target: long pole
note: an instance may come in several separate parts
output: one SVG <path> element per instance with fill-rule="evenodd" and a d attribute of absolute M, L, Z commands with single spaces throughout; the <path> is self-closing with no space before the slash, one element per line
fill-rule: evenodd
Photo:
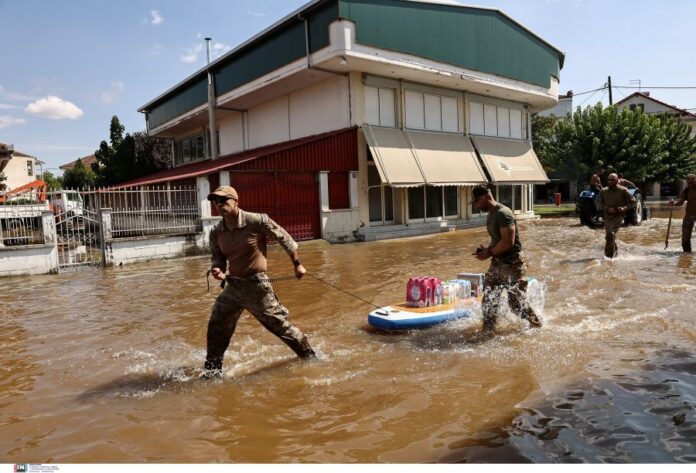
<path fill-rule="evenodd" d="M 612 87 L 611 80 L 611 76 L 608 76 L 608 80 L 607 85 L 608 83 L 609 99 L 609 104 L 610 106 L 613 105 Z"/>
<path fill-rule="evenodd" d="M 665 249 L 667 249 L 669 242 L 669 236 L 671 228 L 672 216 L 674 206 L 671 206 L 670 211 L 666 236 L 665 243 Z"/>

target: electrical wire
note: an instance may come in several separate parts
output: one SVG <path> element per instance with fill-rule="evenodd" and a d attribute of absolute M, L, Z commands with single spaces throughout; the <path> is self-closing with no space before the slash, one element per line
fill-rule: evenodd
<path fill-rule="evenodd" d="M 604 90 L 602 89 L 596 89 L 593 94 L 589 96 L 584 100 L 575 107 L 579 107 L 592 98 L 599 90 Z"/>

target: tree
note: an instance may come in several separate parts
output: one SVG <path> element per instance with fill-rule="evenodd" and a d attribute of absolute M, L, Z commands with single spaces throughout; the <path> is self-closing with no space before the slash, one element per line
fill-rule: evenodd
<path fill-rule="evenodd" d="M 546 152 L 548 143 L 553 139 L 554 129 L 559 119 L 555 115 L 548 116 L 534 115 L 532 119 L 532 139 L 533 147 L 539 159 L 547 174 L 554 175 L 556 171 L 557 163 L 553 161 L 552 157 Z"/>
<path fill-rule="evenodd" d="M 4 181 L 8 180 L 7 179 L 6 175 L 2 172 L 0 172 L 0 190 L 4 190 L 6 188 L 6 184 L 4 184 Z"/>
<path fill-rule="evenodd" d="M 110 144 L 103 140 L 100 144 L 99 149 L 95 151 L 96 163 L 92 165 L 99 185 L 112 185 L 150 174 L 166 167 L 171 161 L 171 146 L 169 141 L 150 137 L 144 132 L 137 132 L 132 135 L 126 133 L 124 137 L 125 128 L 120 122 L 117 116 L 113 116 L 110 125 Z"/>
<path fill-rule="evenodd" d="M 611 172 L 622 172 L 632 181 L 644 184 L 656 181 L 678 179 L 696 170 L 696 138 L 690 138 L 687 125 L 669 116 L 645 114 L 641 109 L 619 111 L 614 107 L 605 108 L 599 103 L 594 106 L 576 110 L 573 115 L 557 121 L 550 133 L 539 132 L 537 153 L 542 156 L 545 167 L 558 175 L 580 182 L 586 182 L 595 169 L 602 167 Z"/>
<path fill-rule="evenodd" d="M 95 185 L 96 176 L 92 170 L 85 167 L 81 160 L 77 159 L 73 167 L 65 171 L 63 177 L 63 187 L 71 189 L 82 189 Z"/>
<path fill-rule="evenodd" d="M 49 171 L 44 171 L 41 178 L 46 183 L 49 190 L 58 189 L 62 189 L 62 182 L 61 178 L 55 176 Z"/>

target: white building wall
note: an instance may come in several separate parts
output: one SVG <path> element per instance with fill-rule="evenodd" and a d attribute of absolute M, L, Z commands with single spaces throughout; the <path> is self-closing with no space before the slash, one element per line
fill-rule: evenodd
<path fill-rule="evenodd" d="M 239 152 L 244 150 L 244 136 L 243 117 L 241 112 L 232 112 L 230 115 L 220 119 L 218 119 L 218 123 L 220 138 L 220 146 L 219 155 L 222 156 Z"/>
<path fill-rule="evenodd" d="M 552 115 L 561 118 L 573 113 L 572 101 L 572 97 L 567 97 L 558 100 L 560 101 L 553 107 L 549 109 L 542 111 L 537 114 L 540 116 L 550 116 Z"/>
<path fill-rule="evenodd" d="M 640 104 L 644 104 L 644 113 L 674 113 L 675 110 L 655 102 L 644 97 L 638 97 L 632 97 L 624 102 L 616 106 L 619 110 L 623 110 L 625 108 L 630 108 L 630 105 L 634 104 L 638 105 Z"/>
<path fill-rule="evenodd" d="M 264 103 L 256 107 L 251 108 L 248 112 L 249 128 L 248 132 L 249 142 L 249 148 L 252 149 L 263 146 L 290 140 L 289 123 L 289 96 L 286 95 Z"/>
<path fill-rule="evenodd" d="M 7 178 L 3 183 L 7 186 L 5 190 L 10 190 L 24 185 L 37 179 L 36 174 L 36 167 L 35 158 L 20 156 L 13 156 L 8 162 L 2 173 L 3 172 Z M 27 169 L 27 162 L 32 162 L 32 174 L 29 176 Z"/>
<path fill-rule="evenodd" d="M 326 81 L 290 94 L 289 104 L 290 128 L 290 140 L 350 127 L 350 114 L 348 76 L 337 76 Z"/>

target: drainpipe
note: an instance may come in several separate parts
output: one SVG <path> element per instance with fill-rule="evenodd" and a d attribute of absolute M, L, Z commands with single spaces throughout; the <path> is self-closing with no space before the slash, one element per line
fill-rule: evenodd
<path fill-rule="evenodd" d="M 209 137 L 211 153 L 211 159 L 215 161 L 218 157 L 217 130 L 215 112 L 216 101 L 213 74 L 210 68 L 211 56 L 211 37 L 206 37 L 205 39 L 207 47 L 207 61 L 208 69 L 207 73 L 208 77 L 208 100 L 209 122 L 209 126 L 210 132 Z"/>
<path fill-rule="evenodd" d="M 297 17 L 299 20 L 304 22 L 305 38 L 305 43 L 307 66 L 309 70 L 314 70 L 346 77 L 348 78 L 349 107 L 349 124 L 353 124 L 352 113 L 352 93 L 349 74 L 348 72 L 337 72 L 332 70 L 326 69 L 312 65 L 310 55 L 309 32 L 308 21 L 306 17 L 303 17 L 301 13 L 298 13 Z"/>

